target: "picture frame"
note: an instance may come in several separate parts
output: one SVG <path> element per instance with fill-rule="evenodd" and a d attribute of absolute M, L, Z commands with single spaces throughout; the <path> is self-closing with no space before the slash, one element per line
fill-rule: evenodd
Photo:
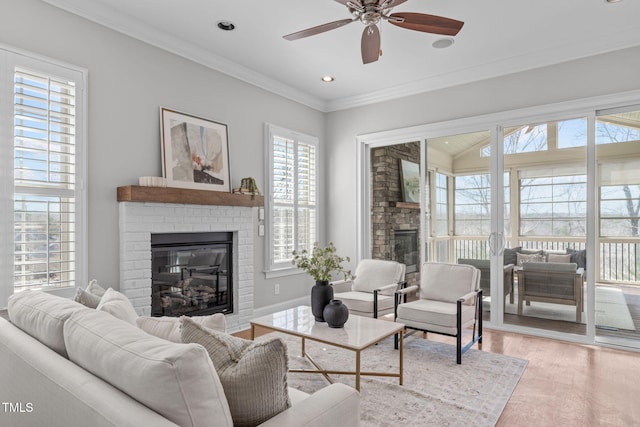
<path fill-rule="evenodd" d="M 419 203 L 420 191 L 420 175 L 419 164 L 401 158 L 399 164 L 402 198 L 402 202 Z"/>
<path fill-rule="evenodd" d="M 166 108 L 161 106 L 160 115 L 161 128 L 162 168 L 163 176 L 167 181 L 167 185 L 171 187 L 231 192 L 230 177 L 228 132 L 227 125 L 222 123 Z"/>

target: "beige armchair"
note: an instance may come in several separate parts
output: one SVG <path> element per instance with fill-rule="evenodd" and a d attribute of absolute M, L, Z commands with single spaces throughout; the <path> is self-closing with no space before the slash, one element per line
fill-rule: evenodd
<path fill-rule="evenodd" d="M 584 282 L 583 269 L 578 269 L 576 263 L 543 263 L 525 262 L 517 272 L 518 276 L 518 315 L 522 315 L 523 300 L 529 305 L 531 301 L 571 305 L 576 306 L 576 323 L 580 323 L 583 309 L 583 286 Z"/>
<path fill-rule="evenodd" d="M 404 336 L 412 334 L 416 331 L 431 332 L 456 337 L 456 363 L 461 365 L 461 355 L 477 342 L 482 343 L 482 290 L 480 286 L 480 272 L 476 267 L 465 264 L 452 264 L 427 262 L 422 265 L 420 287 L 412 286 L 396 291 L 395 314 L 395 321 L 404 324 L 406 328 L 414 330 Z M 473 325 L 472 340 L 462 348 L 463 329 Z M 403 303 L 404 296 L 408 293 L 418 291 L 418 300 Z M 398 344 L 396 335 L 396 349 Z"/>
<path fill-rule="evenodd" d="M 354 280 L 341 280 L 332 283 L 334 292 L 334 299 L 339 299 L 348 307 L 350 313 L 357 315 L 376 318 L 382 315 L 392 313 L 394 309 L 394 292 L 404 285 L 406 265 L 394 261 L 371 259 L 363 259 L 357 264 Z"/>

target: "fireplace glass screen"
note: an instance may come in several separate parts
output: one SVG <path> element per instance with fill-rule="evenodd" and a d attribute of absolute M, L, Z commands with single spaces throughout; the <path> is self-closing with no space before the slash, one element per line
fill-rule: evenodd
<path fill-rule="evenodd" d="M 394 249 L 395 260 L 406 265 L 406 273 L 410 273 L 418 271 L 419 258 L 418 243 L 418 230 L 395 230 L 394 235 L 395 242 Z"/>
<path fill-rule="evenodd" d="M 152 257 L 152 316 L 206 315 L 219 312 L 227 314 L 233 312 L 232 246 L 233 233 L 221 232 L 212 233 L 189 233 L 153 234 L 151 239 Z"/>

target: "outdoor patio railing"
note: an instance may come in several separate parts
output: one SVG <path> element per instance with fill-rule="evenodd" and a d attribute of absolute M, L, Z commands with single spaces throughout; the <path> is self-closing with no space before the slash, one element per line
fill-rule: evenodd
<path fill-rule="evenodd" d="M 596 281 L 633 284 L 640 285 L 640 239 L 626 239 L 604 238 L 600 240 L 597 257 Z M 487 238 L 483 236 L 466 236 L 460 237 L 430 239 L 432 252 L 437 255 L 437 261 L 454 262 L 459 258 L 488 259 L 490 253 Z M 529 237 L 518 241 L 517 245 L 508 246 L 521 246 L 528 249 L 558 250 L 563 251 L 569 248 L 576 250 L 585 249 L 586 243 L 584 238 L 570 238 Z M 449 260 L 443 253 L 442 249 L 446 240 L 453 240 L 453 244 L 449 246 Z"/>

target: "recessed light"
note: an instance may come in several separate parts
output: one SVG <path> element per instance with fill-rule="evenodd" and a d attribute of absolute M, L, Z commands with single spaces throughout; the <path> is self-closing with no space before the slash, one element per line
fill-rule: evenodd
<path fill-rule="evenodd" d="M 606 0 L 606 2 L 610 3 L 614 3 L 622 1 L 623 0 Z"/>
<path fill-rule="evenodd" d="M 332 82 L 336 79 L 334 77 L 327 75 L 326 75 L 321 78 L 321 80 L 324 82 Z"/>
<path fill-rule="evenodd" d="M 432 47 L 440 49 L 443 48 L 447 48 L 454 44 L 454 39 L 452 38 L 443 38 L 437 40 L 432 43 Z"/>
<path fill-rule="evenodd" d="M 222 30 L 227 31 L 231 31 L 235 29 L 235 25 L 232 23 L 228 21 L 220 21 L 217 23 L 217 27 Z"/>

